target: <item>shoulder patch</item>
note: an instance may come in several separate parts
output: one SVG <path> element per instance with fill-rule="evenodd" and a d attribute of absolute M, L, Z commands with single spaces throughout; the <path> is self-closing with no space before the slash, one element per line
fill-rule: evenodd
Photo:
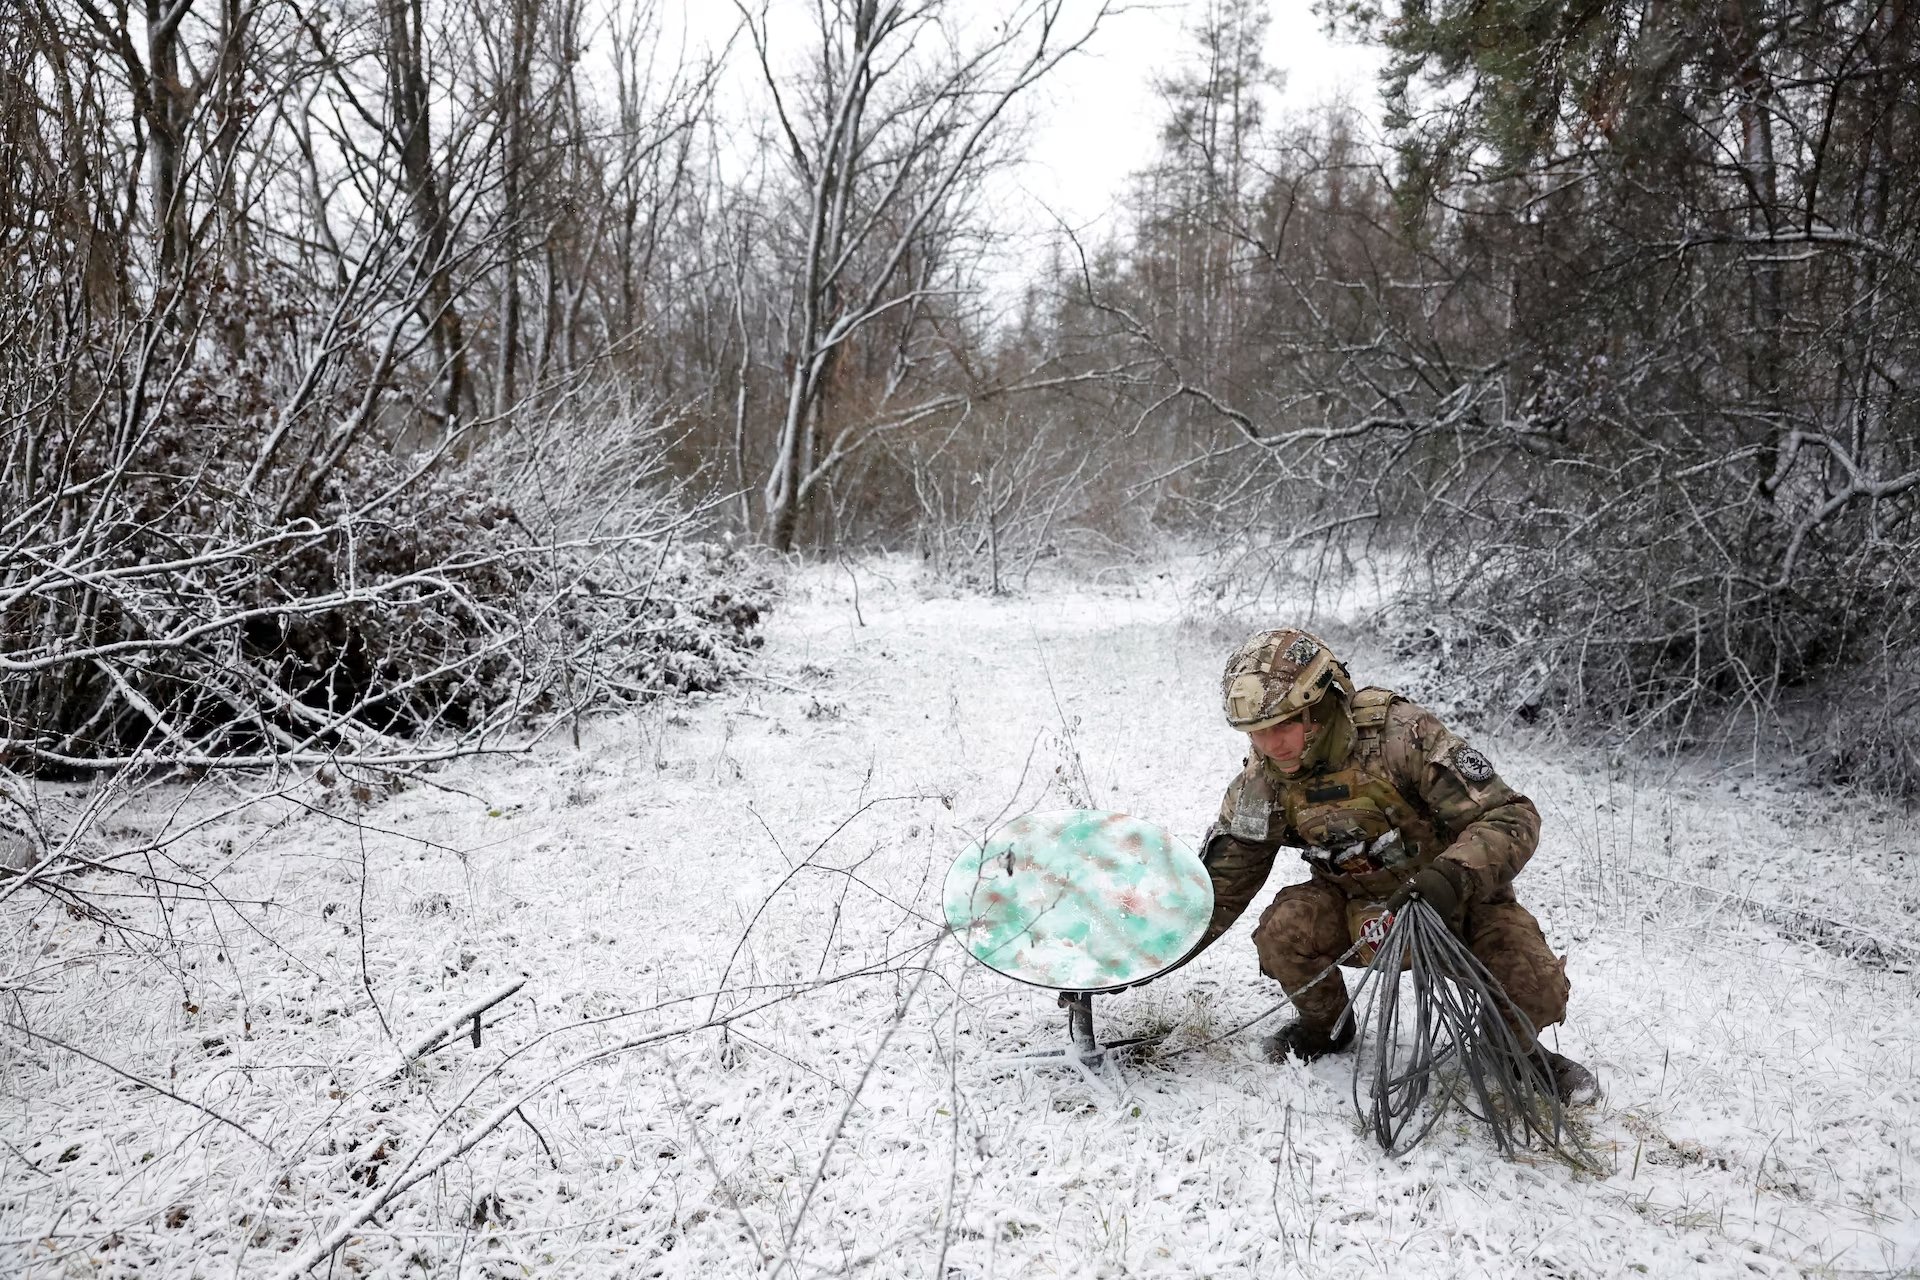
<path fill-rule="evenodd" d="M 1467 782 L 1475 784 L 1485 783 L 1494 777 L 1495 769 L 1486 756 L 1463 742 L 1456 744 L 1448 757 L 1448 761 L 1454 772 Z"/>
<path fill-rule="evenodd" d="M 1259 843 L 1267 842 L 1272 809 L 1271 799 L 1255 789 L 1249 789 L 1237 795 L 1227 828 L 1228 833 L 1239 839 Z"/>
<path fill-rule="evenodd" d="M 1222 815 L 1225 832 L 1238 839 L 1256 843 L 1267 843 L 1274 806 L 1273 796 L 1262 775 L 1263 771 L 1257 766 L 1246 769 L 1230 786 Z"/>

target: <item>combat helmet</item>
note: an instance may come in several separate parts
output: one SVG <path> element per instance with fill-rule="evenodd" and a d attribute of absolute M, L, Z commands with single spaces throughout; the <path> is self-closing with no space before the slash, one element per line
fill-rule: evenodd
<path fill-rule="evenodd" d="M 1300 629 L 1286 628 L 1257 632 L 1241 644 L 1229 658 L 1223 677 L 1222 690 L 1226 718 L 1232 727 L 1243 732 L 1253 732 L 1280 723 L 1318 704 L 1329 690 L 1334 690 L 1343 706 L 1350 703 L 1354 689 L 1347 672 L 1320 638 Z"/>
<path fill-rule="evenodd" d="M 1254 733 L 1304 713 L 1308 718 L 1307 745 L 1299 764 L 1310 773 L 1340 767 L 1353 743 L 1353 681 L 1322 638 L 1294 626 L 1253 633 L 1227 660 L 1227 671 L 1219 683 L 1228 723 L 1243 733 Z"/>

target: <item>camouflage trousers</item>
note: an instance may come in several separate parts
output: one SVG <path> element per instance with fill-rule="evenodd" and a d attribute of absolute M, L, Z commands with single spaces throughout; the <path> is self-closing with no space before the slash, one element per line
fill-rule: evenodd
<path fill-rule="evenodd" d="M 1460 933 L 1467 946 L 1504 989 L 1514 1006 L 1539 1030 L 1563 1020 L 1570 990 L 1564 960 L 1554 955 L 1533 915 L 1515 901 L 1470 904 Z M 1293 993 L 1331 964 L 1350 946 L 1346 896 L 1334 885 L 1317 879 L 1283 888 L 1263 913 L 1253 935 L 1262 971 Z M 1329 1027 L 1349 1005 L 1344 981 L 1336 972 L 1293 998 L 1303 1022 Z M 1347 967 L 1363 967 L 1357 958 L 1348 959 Z"/>

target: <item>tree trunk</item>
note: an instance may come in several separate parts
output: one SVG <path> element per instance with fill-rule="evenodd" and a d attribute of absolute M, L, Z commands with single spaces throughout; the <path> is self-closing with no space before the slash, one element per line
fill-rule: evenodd
<path fill-rule="evenodd" d="M 419 270 L 428 275 L 424 321 L 428 324 L 437 365 L 446 372 L 441 414 L 448 424 L 456 422 L 466 395 L 466 352 L 461 320 L 453 299 L 447 218 L 440 183 L 432 161 L 429 100 L 424 63 L 421 0 L 385 0 L 388 35 L 389 140 L 398 151 L 403 181 L 419 237 Z"/>
<path fill-rule="evenodd" d="M 520 259 L 524 218 L 525 112 L 530 89 L 534 18 L 530 0 L 512 0 L 508 58 L 499 92 L 503 120 L 502 143 L 502 204 L 504 244 L 494 407 L 495 415 L 504 415 L 516 401 L 521 322 Z"/>
<path fill-rule="evenodd" d="M 192 0 L 176 0 L 171 12 L 164 0 L 146 0 L 148 92 L 150 97 L 147 119 L 149 127 L 149 177 L 157 252 L 158 284 L 163 293 L 172 290 L 187 240 L 186 200 L 180 188 L 187 91 L 179 76 L 178 29 Z"/>
<path fill-rule="evenodd" d="M 1782 329 L 1784 322 L 1783 279 L 1777 255 L 1767 242 L 1778 232 L 1778 186 L 1772 125 L 1771 80 L 1760 51 L 1765 23 L 1765 0 L 1730 0 L 1730 17 L 1738 34 L 1735 80 L 1742 149 L 1740 163 L 1747 201 L 1745 221 L 1749 242 L 1749 314 L 1753 338 L 1749 353 L 1749 388 L 1759 401 L 1767 423 L 1767 446 L 1756 458 L 1755 472 L 1763 487 L 1778 466 L 1778 451 L 1786 433 L 1781 392 Z"/>

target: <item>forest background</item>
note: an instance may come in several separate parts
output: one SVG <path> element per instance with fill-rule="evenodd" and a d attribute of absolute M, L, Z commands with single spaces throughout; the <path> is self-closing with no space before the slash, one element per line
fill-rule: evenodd
<path fill-rule="evenodd" d="M 1911 0 L 1324 0 L 1316 18 L 1382 68 L 1340 103 L 1283 97 L 1259 0 L 1197 0 L 1153 80 L 1157 135 L 1111 217 L 1087 226 L 1014 211 L 1004 196 L 1071 70 L 1134 14 L 1110 0 L 786 0 L 681 9 L 642 0 L 3 0 L 0 14 L 0 1254 L 19 1274 L 750 1274 L 1357 1274 L 1911 1274 L 1916 1252 L 1914 841 L 1920 530 L 1920 57 Z M 1112 805 L 1199 831 L 1242 748 L 1206 695 L 1228 645 L 1278 615 L 1322 626 L 1361 676 L 1410 692 L 1487 747 L 1548 818 L 1525 894 L 1577 981 L 1564 1049 L 1600 1071 L 1609 1100 L 1580 1121 L 1603 1167 L 1582 1174 L 1499 1158 L 1463 1126 L 1394 1161 L 1351 1131 L 1345 1067 L 1270 1064 L 1254 1041 L 1279 1004 L 1239 938 L 1121 1003 L 1114 1026 L 1169 1035 L 1165 1057 L 1097 1080 L 994 1066 L 1058 1034 L 1053 1004 L 956 956 L 934 886 L 955 849 L 1026 807 Z"/>
<path fill-rule="evenodd" d="M 1914 560 L 1920 537 L 1920 434 L 1914 425 L 1920 117 L 1914 18 L 1908 2 L 1327 3 L 1328 29 L 1381 50 L 1380 112 L 1339 105 L 1275 114 L 1259 0 L 1207 0 L 1159 79 L 1160 143 L 1112 226 L 1089 238 L 1063 224 L 1010 295 L 993 182 L 1014 163 L 1040 87 L 1114 15 L 1106 5 L 1020 0 L 989 17 L 935 0 L 740 6 L 724 46 L 698 50 L 656 6 L 551 0 L 23 0 L 0 22 L 0 637 L 0 763 L 24 774 L 243 763 L 419 762 L 497 742 L 523 724 L 717 681 L 760 613 L 742 546 L 820 556 L 910 546 L 940 572 L 996 593 L 1018 588 L 1036 563 L 1190 537 L 1217 549 L 1222 582 L 1252 582 L 1366 556 L 1402 568 L 1388 629 L 1472 677 L 1491 718 L 1597 725 L 1637 751 L 1782 741 L 1819 778 L 1908 792 L 1920 783 Z"/>

